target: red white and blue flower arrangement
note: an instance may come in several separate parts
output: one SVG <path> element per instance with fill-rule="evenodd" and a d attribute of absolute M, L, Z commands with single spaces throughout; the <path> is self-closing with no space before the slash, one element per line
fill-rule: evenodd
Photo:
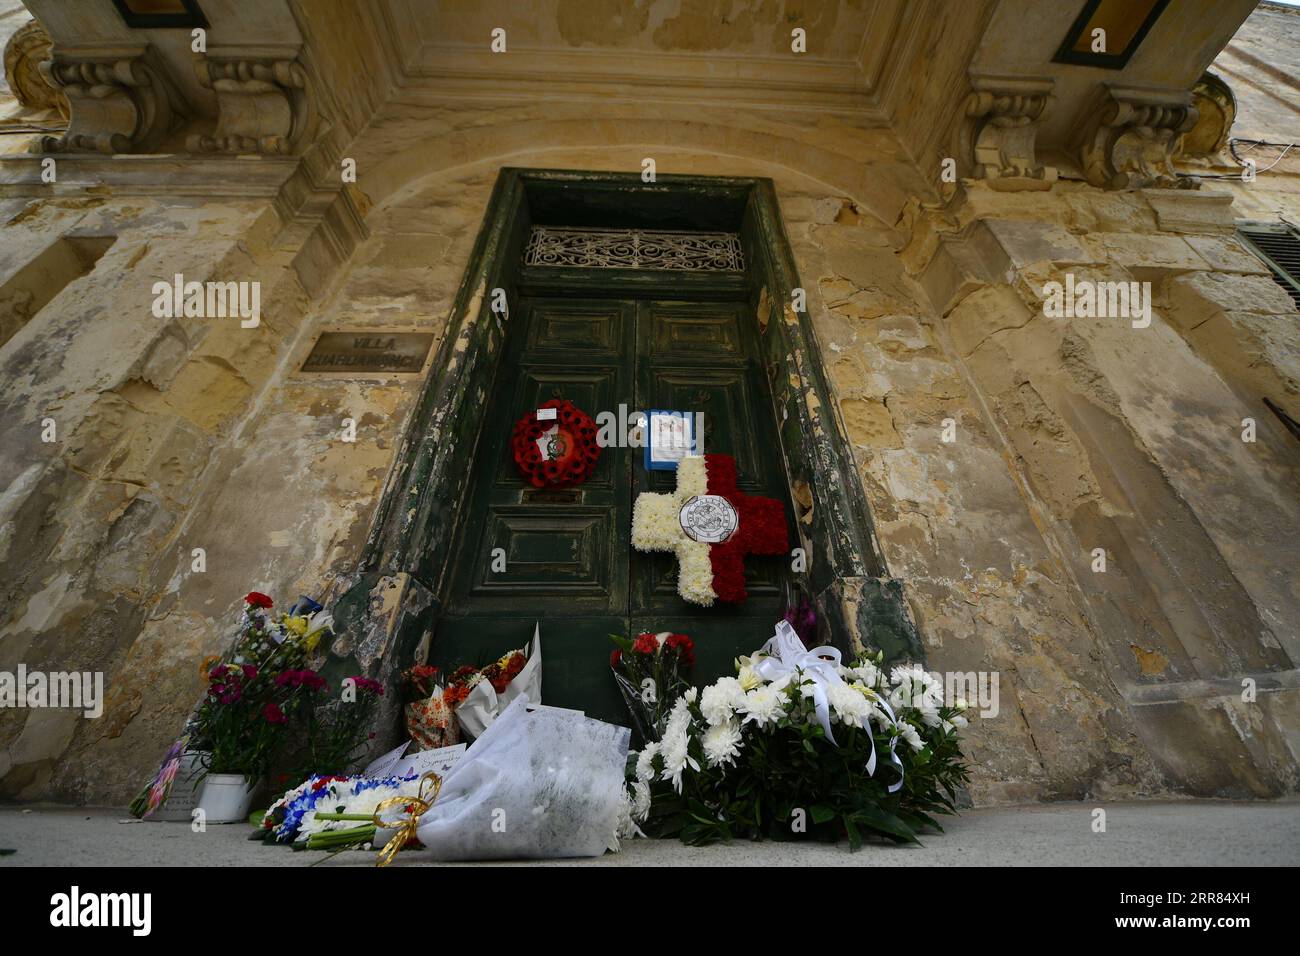
<path fill-rule="evenodd" d="M 412 772 L 406 775 L 372 778 L 361 776 L 313 776 L 286 793 L 268 809 L 253 837 L 264 841 L 293 845 L 296 849 L 333 850 L 382 843 L 389 834 L 377 834 L 374 816 L 380 804 L 389 799 L 418 796 L 419 774 Z"/>

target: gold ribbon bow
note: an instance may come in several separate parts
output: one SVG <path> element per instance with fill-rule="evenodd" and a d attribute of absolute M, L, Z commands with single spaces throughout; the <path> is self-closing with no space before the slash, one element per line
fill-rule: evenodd
<path fill-rule="evenodd" d="M 416 842 L 416 833 L 421 816 L 431 808 L 441 789 L 442 777 L 431 771 L 424 774 L 419 783 L 418 795 L 414 797 L 402 796 L 386 799 L 377 804 L 373 816 L 374 823 L 377 828 L 391 828 L 397 830 L 380 852 L 376 865 L 385 867 L 407 843 Z M 382 818 L 383 811 L 396 807 L 407 808 L 407 816 L 391 820 Z"/>

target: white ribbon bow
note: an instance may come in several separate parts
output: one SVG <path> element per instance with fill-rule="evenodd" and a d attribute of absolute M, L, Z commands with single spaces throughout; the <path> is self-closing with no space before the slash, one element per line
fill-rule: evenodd
<path fill-rule="evenodd" d="M 817 719 L 827 740 L 833 745 L 838 746 L 831 729 L 829 702 L 826 687 L 844 682 L 840 675 L 841 652 L 832 646 L 821 646 L 808 651 L 788 621 L 779 621 L 774 634 L 753 657 L 752 668 L 759 677 L 771 683 L 795 675 L 796 670 L 812 682 L 812 693 Z M 899 780 L 887 788 L 892 794 L 902 787 L 904 768 L 896 753 L 898 734 L 890 742 L 889 762 L 899 771 Z M 872 748 L 866 767 L 868 775 L 874 776 L 877 761 L 873 735 L 868 717 L 866 730 Z M 874 695 L 877 702 L 897 730 L 897 719 L 886 701 L 880 695 Z"/>

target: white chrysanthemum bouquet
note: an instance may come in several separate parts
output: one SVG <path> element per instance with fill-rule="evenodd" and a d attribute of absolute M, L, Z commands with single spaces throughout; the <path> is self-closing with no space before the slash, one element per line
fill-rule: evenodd
<path fill-rule="evenodd" d="M 631 818 L 653 836 L 679 836 L 684 842 L 698 844 L 738 837 L 833 840 L 846 835 L 854 849 L 868 833 L 910 843 L 927 827 L 941 829 L 931 814 L 955 812 L 956 789 L 968 778 L 958 743 L 958 730 L 966 725 L 965 701 L 944 702 L 941 682 L 918 666 L 899 666 L 887 674 L 880 669 L 881 655 L 844 665 L 836 648 L 824 647 L 808 651 L 788 624 L 781 622 L 774 637 L 754 656 L 737 659 L 737 677 L 724 677 L 704 689 L 691 688 L 675 701 L 661 736 L 629 761 Z"/>

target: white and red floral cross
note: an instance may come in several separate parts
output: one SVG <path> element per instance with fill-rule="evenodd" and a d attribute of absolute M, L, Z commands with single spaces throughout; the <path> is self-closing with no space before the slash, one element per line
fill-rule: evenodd
<path fill-rule="evenodd" d="M 744 584 L 744 559 L 749 555 L 777 555 L 788 550 L 787 525 L 780 500 L 747 495 L 737 489 L 734 457 L 715 454 L 683 458 L 677 465 L 677 490 L 672 493 L 642 493 L 634 504 L 631 541 L 636 549 L 648 552 L 675 552 L 678 562 L 678 594 L 688 602 L 710 607 L 716 600 L 731 603 L 743 602 L 747 596 Z"/>

